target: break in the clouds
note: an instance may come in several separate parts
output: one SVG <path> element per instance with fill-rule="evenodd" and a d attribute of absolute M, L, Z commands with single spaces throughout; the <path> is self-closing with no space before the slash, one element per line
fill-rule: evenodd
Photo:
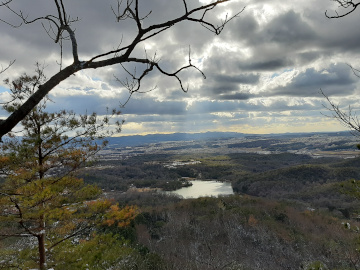
<path fill-rule="evenodd" d="M 136 134 L 168 132 L 234 131 L 256 133 L 342 130 L 341 125 L 323 116 L 325 99 L 320 93 L 320 89 L 341 106 L 359 109 L 360 79 L 355 76 L 350 66 L 360 67 L 359 57 L 360 31 L 358 24 L 358 11 L 342 19 L 331 20 L 325 17 L 324 11 L 335 12 L 337 7 L 334 1 L 326 0 L 281 1 L 277 0 L 233 0 L 215 9 L 210 18 L 214 23 L 246 7 L 239 17 L 229 23 L 220 36 L 215 36 L 200 25 L 189 22 L 180 23 L 143 43 L 135 52 L 136 57 L 156 57 L 161 67 L 172 72 L 188 64 L 189 53 L 192 63 L 204 72 L 206 80 L 197 69 L 186 70 L 179 74 L 185 87 L 189 88 L 188 93 L 182 91 L 177 80 L 154 71 L 143 81 L 141 90 L 148 93 L 133 95 L 122 110 L 121 118 L 126 120 L 123 130 L 123 134 Z M 95 111 L 99 114 L 105 113 L 107 108 L 119 107 L 128 100 L 129 94 L 118 81 L 126 79 L 127 73 L 121 66 L 113 66 L 102 69 L 82 71 L 58 85 L 49 95 L 54 102 L 49 104 L 49 110 L 67 109 L 82 113 Z M 117 22 L 111 8 L 117 8 L 117 0 L 93 1 L 79 0 L 75 1 L 64 1 L 70 16 L 80 18 L 75 24 L 80 59 L 86 59 L 92 56 L 128 43 L 136 34 L 136 25 L 130 20 Z M 1 77 L 13 79 L 25 72 L 31 75 L 37 61 L 44 66 L 46 75 L 50 77 L 60 69 L 60 47 L 52 41 L 39 23 L 14 28 L 5 23 L 0 23 L 0 64 L 4 67 L 12 60 L 16 59 L 15 64 Z M 143 24 L 148 25 L 160 23 L 182 14 L 184 8 L 182 0 L 141 0 L 139 13 L 144 15 Z M 56 9 L 52 0 L 15 0 L 11 3 L 13 10 L 21 10 L 29 19 L 53 13 Z M 4 6 L 0 11 L 0 19 L 18 26 L 19 20 Z M 71 62 L 70 44 L 63 44 L 63 66 Z M 5 85 L 1 85 L 0 92 L 1 103 L 9 98 Z M 209 2 L 204 0 L 187 0 L 188 8 Z M 140 65 L 130 66 L 126 69 L 140 73 L 144 67 Z M 4 111 L 0 111 L 1 116 L 5 116 Z"/>

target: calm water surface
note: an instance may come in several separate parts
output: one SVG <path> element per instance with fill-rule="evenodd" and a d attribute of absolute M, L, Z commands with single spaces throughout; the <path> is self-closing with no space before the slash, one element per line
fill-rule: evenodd
<path fill-rule="evenodd" d="M 233 189 L 232 191 L 231 183 L 225 182 L 210 181 L 206 181 L 194 180 L 195 181 L 190 181 L 193 185 L 189 187 L 185 187 L 175 191 L 172 191 L 171 193 L 179 195 L 186 199 L 187 198 L 197 198 L 206 196 L 210 196 L 227 195 L 233 194 Z"/>

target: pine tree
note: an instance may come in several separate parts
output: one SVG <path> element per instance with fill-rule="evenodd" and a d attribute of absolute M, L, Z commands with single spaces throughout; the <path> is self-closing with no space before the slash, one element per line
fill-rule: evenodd
<path fill-rule="evenodd" d="M 46 269 L 54 260 L 53 250 L 58 248 L 71 240 L 78 245 L 81 239 L 90 239 L 95 236 L 96 226 L 101 225 L 109 225 L 127 226 L 135 216 L 138 210 L 134 207 L 120 208 L 108 200 L 100 198 L 103 191 L 93 185 L 85 185 L 82 179 L 76 177 L 76 172 L 88 162 L 92 160 L 103 144 L 99 144 L 109 133 L 111 116 L 116 116 L 120 113 L 113 110 L 112 115 L 100 118 L 96 114 L 86 115 L 80 115 L 64 110 L 54 113 L 46 112 L 46 106 L 49 99 L 47 98 L 31 111 L 22 122 L 22 137 L 7 138 L 1 146 L 0 159 L 0 169 L 3 180 L 0 185 L 0 240 L 0 244 L 6 245 L 18 243 L 12 239 L 17 238 L 25 239 L 21 243 L 27 247 L 22 246 L 19 253 L 15 245 L 9 245 L 13 248 L 4 249 L 3 256 L 0 260 L 8 268 L 35 268 Z M 45 79 L 42 70 L 38 68 L 35 76 L 22 75 L 19 79 L 9 83 L 13 100 L 3 106 L 9 113 L 17 109 L 25 98 L 32 95 L 34 91 Z M 119 131 L 121 123 L 115 121 L 115 131 Z"/>

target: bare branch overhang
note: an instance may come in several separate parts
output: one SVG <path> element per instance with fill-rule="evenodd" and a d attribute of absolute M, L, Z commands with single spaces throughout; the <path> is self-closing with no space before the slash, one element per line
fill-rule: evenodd
<path fill-rule="evenodd" d="M 56 16 L 52 15 L 48 15 L 30 20 L 21 12 L 17 12 L 8 5 L 9 1 L 4 5 L 17 16 L 20 17 L 24 24 L 29 24 L 41 20 L 49 22 L 50 26 L 50 30 L 53 26 L 56 30 L 54 41 L 59 42 L 63 37 L 63 32 L 67 32 L 72 48 L 73 64 L 61 70 L 50 78 L 49 80 L 39 87 L 37 91 L 17 110 L 4 120 L 0 120 L 0 139 L 9 132 L 58 84 L 77 72 L 86 69 L 94 69 L 117 64 L 129 62 L 146 64 L 148 67 L 139 79 L 141 80 L 145 75 L 155 67 L 164 75 L 175 77 L 179 82 L 182 90 L 184 88 L 178 74 L 183 69 L 191 67 L 197 68 L 191 64 L 190 58 L 188 65 L 179 69 L 175 72 L 168 72 L 160 68 L 159 64 L 155 60 L 132 58 L 131 54 L 138 44 L 157 35 L 173 26 L 183 21 L 189 21 L 199 23 L 207 29 L 216 34 L 220 34 L 226 24 L 242 12 L 244 8 L 233 16 L 224 20 L 218 26 L 208 22 L 205 18 L 208 12 L 220 4 L 231 1 L 232 0 L 221 0 L 189 10 L 188 9 L 186 0 L 182 0 L 184 5 L 185 14 L 181 16 L 163 23 L 152 25 L 146 28 L 142 28 L 142 20 L 148 16 L 150 12 L 143 18 L 139 17 L 139 0 L 128 0 L 122 13 L 118 12 L 117 21 L 129 18 L 135 20 L 138 30 L 137 35 L 129 45 L 110 51 L 99 54 L 86 61 L 80 61 L 78 51 L 76 36 L 71 24 L 79 19 L 71 19 L 67 13 L 64 5 L 63 0 L 54 0 L 57 12 Z M 118 11 L 122 2 L 118 2 Z M 196 18 L 194 14 L 198 14 Z"/>
<path fill-rule="evenodd" d="M 343 0 L 332 0 L 338 3 L 341 8 L 345 9 L 349 9 L 350 10 L 342 14 L 339 14 L 338 11 L 335 11 L 335 15 L 328 15 L 328 11 L 326 9 L 325 13 L 325 16 L 330 19 L 337 18 L 341 18 L 346 16 L 350 14 L 355 11 L 360 4 L 360 2 L 358 3 L 354 3 L 353 1 Z"/>

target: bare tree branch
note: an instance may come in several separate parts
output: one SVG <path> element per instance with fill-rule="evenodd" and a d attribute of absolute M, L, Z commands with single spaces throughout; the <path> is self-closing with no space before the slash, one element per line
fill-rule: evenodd
<path fill-rule="evenodd" d="M 46 21 L 49 23 L 49 27 L 46 31 L 49 36 L 51 30 L 56 36 L 52 38 L 57 44 L 63 37 L 63 33 L 64 31 L 68 33 L 71 41 L 72 47 L 73 58 L 75 63 L 79 62 L 77 46 L 77 43 L 74 30 L 71 28 L 71 24 L 79 20 L 77 19 L 71 19 L 67 16 L 64 4 L 63 5 L 63 0 L 54 0 L 56 6 L 57 12 L 57 16 L 53 15 L 48 15 L 30 20 L 28 20 L 28 16 L 25 16 L 21 10 L 17 12 L 13 9 L 7 4 L 5 6 L 13 13 L 21 19 L 24 24 L 30 24 L 34 23 L 38 21 Z M 44 28 L 46 27 L 42 24 Z M 56 31 L 53 30 L 56 29 Z"/>
<path fill-rule="evenodd" d="M 15 62 L 17 60 L 14 60 L 10 61 L 8 65 L 4 68 L 5 67 L 1 66 L 0 74 L 4 73 L 4 72 L 10 68 Z"/>
<path fill-rule="evenodd" d="M 211 16 L 210 12 L 214 10 L 218 6 L 232 0 L 215 0 L 208 4 L 189 9 L 187 4 L 187 0 L 177 0 L 182 2 L 184 7 L 184 13 L 176 18 L 160 23 L 144 27 L 143 21 L 150 17 L 151 11 L 147 12 L 145 16 L 140 17 L 140 7 L 139 0 L 118 0 L 116 8 L 111 7 L 111 10 L 115 16 L 118 22 L 129 19 L 135 22 L 137 29 L 137 33 L 132 41 L 128 44 L 123 46 L 119 46 L 115 49 L 95 55 L 86 60 L 80 60 L 77 41 L 73 25 L 79 18 L 68 16 L 66 6 L 63 0 L 53 0 L 55 5 L 55 13 L 31 19 L 21 11 L 17 11 L 10 7 L 11 1 L 4 2 L 3 5 L 19 18 L 24 25 L 35 23 L 40 21 L 47 34 L 53 39 L 55 43 L 60 43 L 61 53 L 62 58 L 62 41 L 69 41 L 71 45 L 72 51 L 73 63 L 68 66 L 63 68 L 61 58 L 60 61 L 60 71 L 49 78 L 44 84 L 40 85 L 33 95 L 27 99 L 24 103 L 5 120 L 0 120 L 0 139 L 9 132 L 57 85 L 79 71 L 89 69 L 95 69 L 113 65 L 123 65 L 126 63 L 145 65 L 144 71 L 138 76 L 127 71 L 131 79 L 123 81 L 123 86 L 129 90 L 130 96 L 134 93 L 140 91 L 141 81 L 145 76 L 155 68 L 164 75 L 175 78 L 184 92 L 188 91 L 188 87 L 184 87 L 179 75 L 184 69 L 194 68 L 200 72 L 205 79 L 205 75 L 201 70 L 191 63 L 190 50 L 189 51 L 189 63 L 174 72 L 167 71 L 160 67 L 159 62 L 155 59 L 133 57 L 132 54 L 139 44 L 169 29 L 176 24 L 186 21 L 191 22 L 198 23 L 208 30 L 217 35 L 222 32 L 226 24 L 238 16 L 245 9 L 243 8 L 230 17 L 226 16 L 218 25 L 212 23 L 206 18 Z"/>
<path fill-rule="evenodd" d="M 354 3 L 354 1 L 340 0 L 332 0 L 338 3 L 340 8 L 347 10 L 349 10 L 344 13 L 340 14 L 335 9 L 335 15 L 328 15 L 328 11 L 326 9 L 325 14 L 326 17 L 331 19 L 334 18 L 339 18 L 344 17 L 355 11 L 360 4 L 360 2 L 358 3 Z"/>
<path fill-rule="evenodd" d="M 3 6 L 4 6 L 10 3 L 11 2 L 13 1 L 11 0 L 7 0 L 9 1 L 2 2 L 0 3 L 0 7 Z"/>
<path fill-rule="evenodd" d="M 335 104 L 320 88 L 320 93 L 324 96 L 327 102 L 327 105 L 323 105 L 330 113 L 331 111 L 331 115 L 328 115 L 324 114 L 325 116 L 333 118 L 337 120 L 345 127 L 350 130 L 351 133 L 355 136 L 360 136 L 360 120 L 356 112 L 355 113 L 351 107 L 352 106 L 348 106 L 347 112 L 342 109 L 341 109 L 339 104 Z"/>
<path fill-rule="evenodd" d="M 132 78 L 130 82 L 127 77 L 124 81 L 115 76 L 115 79 L 125 87 L 129 91 L 129 96 L 125 103 L 121 106 L 125 106 L 131 97 L 135 93 L 144 93 L 152 91 L 156 89 L 156 86 L 148 90 L 144 91 L 140 91 L 141 85 L 141 81 L 155 68 L 163 74 L 167 76 L 176 78 L 179 84 L 182 91 L 186 93 L 189 90 L 188 87 L 184 87 L 181 78 L 179 77 L 179 73 L 184 70 L 191 68 L 193 68 L 200 72 L 203 78 L 206 79 L 205 74 L 201 70 L 191 63 L 191 52 L 189 47 L 188 65 L 183 66 L 174 72 L 168 72 L 161 68 L 159 63 L 156 59 L 156 55 L 151 59 L 146 58 L 144 59 L 140 59 L 134 60 L 135 62 L 146 63 L 147 67 L 140 75 L 141 76 L 136 76 L 136 68 L 132 73 L 128 70 L 122 65 L 126 73 Z"/>
<path fill-rule="evenodd" d="M 78 236 L 80 234 L 85 232 L 85 231 L 90 229 L 92 227 L 88 227 L 84 226 L 86 227 L 81 227 L 77 230 L 71 234 L 65 237 L 57 242 L 53 244 L 49 247 L 48 246 L 48 250 L 51 250 L 52 249 L 63 242 L 75 237 L 76 236 Z"/>

